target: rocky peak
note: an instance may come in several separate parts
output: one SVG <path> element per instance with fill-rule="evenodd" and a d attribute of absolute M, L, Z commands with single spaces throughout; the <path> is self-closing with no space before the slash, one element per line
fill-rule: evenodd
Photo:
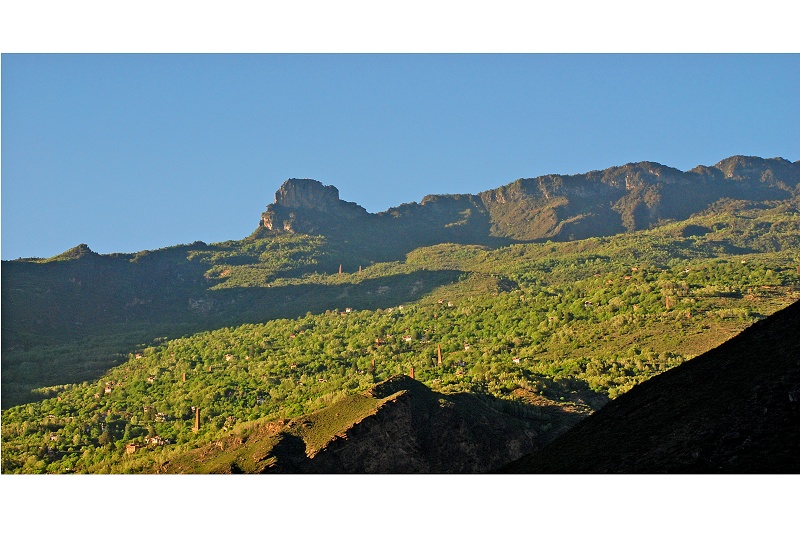
<path fill-rule="evenodd" d="M 50 259 L 51 260 L 74 260 L 81 259 L 85 257 L 99 257 L 99 254 L 90 249 L 87 244 L 82 243 Z"/>
<path fill-rule="evenodd" d="M 274 203 L 267 206 L 267 210 L 262 214 L 260 226 L 269 230 L 281 230 L 291 232 L 318 233 L 326 229 L 333 230 L 337 229 L 341 221 L 350 221 L 368 216 L 367 210 L 355 203 L 343 201 L 339 197 L 339 190 L 331 185 L 325 185 L 313 179 L 293 179 L 285 181 L 275 193 Z"/>
<path fill-rule="evenodd" d="M 275 194 L 274 204 L 288 209 L 311 209 L 326 212 L 336 208 L 340 201 L 338 189 L 331 185 L 324 185 L 318 181 L 311 179 L 289 179 L 282 184 Z"/>

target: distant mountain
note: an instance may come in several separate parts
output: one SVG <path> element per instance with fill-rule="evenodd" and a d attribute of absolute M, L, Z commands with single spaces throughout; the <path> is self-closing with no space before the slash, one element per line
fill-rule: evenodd
<path fill-rule="evenodd" d="M 294 419 L 257 424 L 248 429 L 172 459 L 157 470 L 162 473 L 479 473 L 488 471 L 542 445 L 548 435 L 532 428 L 530 423 L 494 409 L 470 394 L 438 394 L 412 378 L 400 375 L 381 382 L 362 394 L 355 394 L 320 411 Z"/>
<path fill-rule="evenodd" d="M 716 348 L 633 388 L 580 423 L 538 453 L 529 455 L 501 469 L 500 473 L 800 473 L 800 353 L 800 302 L 796 302 L 753 326 Z"/>
<path fill-rule="evenodd" d="M 357 241 L 357 246 L 368 254 L 383 259 L 400 257 L 415 247 L 445 242 L 493 245 L 548 239 L 559 241 L 605 236 L 648 228 L 668 220 L 683 220 L 723 200 L 765 201 L 790 199 L 800 193 L 800 162 L 791 162 L 782 158 L 764 159 L 756 157 L 732 156 L 711 167 L 703 166 L 684 172 L 656 163 L 642 162 L 569 176 L 551 175 L 519 180 L 505 186 L 477 194 L 428 195 L 419 203 L 406 204 L 372 215 L 356 204 L 340 200 L 336 189 L 313 180 L 289 180 L 283 184 L 263 215 L 256 234 L 283 232 L 320 234 L 346 241 Z"/>

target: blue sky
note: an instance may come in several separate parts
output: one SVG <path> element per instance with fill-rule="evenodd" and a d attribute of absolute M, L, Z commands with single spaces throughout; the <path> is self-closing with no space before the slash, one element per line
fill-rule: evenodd
<path fill-rule="evenodd" d="M 201 240 L 209 242 L 243 238 L 251 233 L 278 186 L 288 178 L 309 177 L 338 187 L 341 197 L 376 212 L 435 193 L 474 193 L 524 178 L 551 173 L 572 174 L 641 160 L 655 161 L 684 170 L 737 154 L 800 159 L 800 55 L 530 54 L 256 54 L 234 55 L 2 54 L 2 258 L 49 257 L 83 242 L 99 253 L 130 252 Z"/>

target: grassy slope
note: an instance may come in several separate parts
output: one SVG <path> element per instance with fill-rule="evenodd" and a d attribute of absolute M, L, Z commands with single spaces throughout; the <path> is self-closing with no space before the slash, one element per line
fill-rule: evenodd
<path fill-rule="evenodd" d="M 238 427 L 231 436 L 223 438 L 201 448 L 184 454 L 171 457 L 168 464 L 156 466 L 153 472 L 178 473 L 262 473 L 277 463 L 275 446 L 293 438 L 302 440 L 305 455 L 313 456 L 330 441 L 367 417 L 375 414 L 391 397 L 381 399 L 362 394 L 355 394 L 342 399 L 331 406 L 295 419 L 275 422 L 260 421 Z"/>

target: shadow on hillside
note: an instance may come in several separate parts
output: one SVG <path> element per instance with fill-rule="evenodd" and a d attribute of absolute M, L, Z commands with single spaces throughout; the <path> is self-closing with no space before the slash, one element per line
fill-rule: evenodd
<path fill-rule="evenodd" d="M 42 395 L 31 393 L 32 389 L 70 383 L 96 380 L 108 370 L 126 360 L 125 354 L 158 342 L 154 339 L 173 338 L 198 332 L 250 323 L 260 323 L 279 318 L 298 318 L 309 312 L 316 314 L 331 311 L 346 313 L 348 308 L 354 311 L 384 309 L 416 300 L 441 286 L 456 282 L 463 272 L 455 270 L 421 271 L 333 285 L 313 283 L 275 287 L 234 288 L 196 292 L 179 299 L 166 295 L 162 300 L 140 305 L 134 313 L 107 314 L 104 318 L 77 325 L 64 324 L 58 335 L 33 331 L 4 338 L 2 366 L 2 409 L 40 399 Z"/>
<path fill-rule="evenodd" d="M 263 288 L 235 288 L 206 291 L 203 302 L 196 302 L 192 311 L 208 327 L 223 327 L 250 322 L 259 322 L 280 318 L 298 318 L 309 312 L 316 314 L 331 311 L 339 312 L 383 309 L 414 301 L 442 286 L 457 282 L 463 271 L 445 270 L 429 271 L 425 270 L 406 274 L 397 274 L 347 283 L 334 284 L 309 283 Z M 356 275 L 349 275 L 351 279 Z"/>

